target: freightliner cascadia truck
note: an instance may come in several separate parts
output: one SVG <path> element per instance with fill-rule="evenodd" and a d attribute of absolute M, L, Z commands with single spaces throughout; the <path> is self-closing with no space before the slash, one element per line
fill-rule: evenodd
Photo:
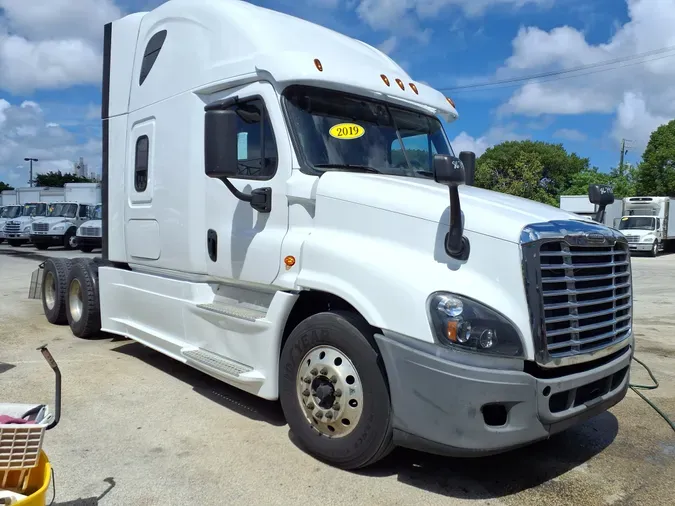
<path fill-rule="evenodd" d="M 633 352 L 631 268 L 626 239 L 616 230 L 546 205 L 472 186 L 475 154 L 454 152 L 439 117 L 450 123 L 459 117 L 451 99 L 411 77 L 387 55 L 364 43 L 300 19 L 235 0 L 171 0 L 151 11 L 132 14 L 105 25 L 103 83 L 102 257 L 98 260 L 48 259 L 41 273 L 43 309 L 50 322 L 69 324 L 74 334 L 83 339 L 103 331 L 127 337 L 261 398 L 279 401 L 291 429 L 306 452 L 334 466 L 351 469 L 371 465 L 397 445 L 455 456 L 476 456 L 501 452 L 546 438 L 608 409 L 625 397 Z"/>

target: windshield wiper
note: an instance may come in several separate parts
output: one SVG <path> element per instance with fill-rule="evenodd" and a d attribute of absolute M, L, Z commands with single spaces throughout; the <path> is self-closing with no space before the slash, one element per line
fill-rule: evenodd
<path fill-rule="evenodd" d="M 315 164 L 314 167 L 319 168 L 341 168 L 351 170 L 360 170 L 360 171 L 376 173 L 380 174 L 382 172 L 370 166 L 363 165 L 343 164 Z"/>

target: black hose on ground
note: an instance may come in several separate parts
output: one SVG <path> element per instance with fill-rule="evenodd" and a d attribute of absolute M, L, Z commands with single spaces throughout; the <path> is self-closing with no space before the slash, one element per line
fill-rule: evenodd
<path fill-rule="evenodd" d="M 655 410 L 669 425 L 675 432 L 675 423 L 657 406 L 643 394 L 638 390 L 654 390 L 660 385 L 649 367 L 643 362 L 633 356 L 633 360 L 642 365 L 649 375 L 654 384 L 652 385 L 629 384 L 629 387 Z"/>

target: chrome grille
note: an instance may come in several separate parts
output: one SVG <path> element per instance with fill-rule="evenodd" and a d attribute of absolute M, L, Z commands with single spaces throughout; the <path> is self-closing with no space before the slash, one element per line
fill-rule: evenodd
<path fill-rule="evenodd" d="M 49 224 L 45 223 L 33 223 L 32 225 L 33 231 L 40 232 L 48 232 L 49 230 Z"/>
<path fill-rule="evenodd" d="M 628 250 L 624 243 L 604 247 L 570 246 L 564 241 L 544 242 L 540 247 L 541 293 L 543 300 L 544 322 L 547 352 L 551 358 L 555 358 L 592 351 L 609 345 L 627 336 L 631 329 L 631 277 Z"/>
<path fill-rule="evenodd" d="M 635 243 L 639 242 L 639 236 L 635 235 L 625 235 L 627 242 L 631 243 Z"/>
<path fill-rule="evenodd" d="M 5 232 L 8 233 L 19 233 L 20 231 L 21 226 L 20 222 L 7 222 L 7 223 L 5 227 Z"/>
<path fill-rule="evenodd" d="M 102 235 L 100 227 L 81 227 L 80 230 L 80 235 L 82 236 L 95 237 L 99 237 Z"/>

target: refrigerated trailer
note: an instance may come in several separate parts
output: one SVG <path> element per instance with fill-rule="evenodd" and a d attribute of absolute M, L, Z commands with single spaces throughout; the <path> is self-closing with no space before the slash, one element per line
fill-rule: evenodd
<path fill-rule="evenodd" d="M 622 202 L 623 206 L 621 219 L 617 219 L 617 227 L 626 237 L 631 251 L 649 252 L 654 257 L 667 248 L 675 239 L 675 198 L 660 196 L 625 197 Z"/>
<path fill-rule="evenodd" d="M 102 256 L 98 260 L 50 258 L 44 265 L 41 293 L 44 311 L 50 323 L 68 322 L 74 335 L 87 339 L 102 330 L 128 337 L 236 387 L 266 399 L 279 399 L 290 428 L 307 452 L 337 467 L 356 468 L 372 464 L 398 445 L 453 455 L 475 456 L 501 452 L 543 439 L 609 409 L 626 395 L 633 352 L 631 266 L 626 240 L 618 231 L 554 207 L 472 186 L 475 154 L 454 152 L 438 116 L 450 123 L 459 117 L 451 99 L 412 77 L 392 59 L 374 47 L 303 20 L 234 0 L 170 0 L 151 11 L 131 14 L 104 26 L 103 88 Z"/>

